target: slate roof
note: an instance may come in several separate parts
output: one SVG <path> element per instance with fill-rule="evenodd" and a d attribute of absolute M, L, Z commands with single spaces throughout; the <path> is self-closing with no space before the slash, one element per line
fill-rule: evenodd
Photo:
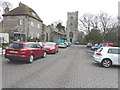
<path fill-rule="evenodd" d="M 2 15 L 5 16 L 16 16 L 23 15 L 27 15 L 36 19 L 42 22 L 43 22 L 41 19 L 33 9 L 22 3 L 19 3 L 19 6 L 16 8 Z"/>

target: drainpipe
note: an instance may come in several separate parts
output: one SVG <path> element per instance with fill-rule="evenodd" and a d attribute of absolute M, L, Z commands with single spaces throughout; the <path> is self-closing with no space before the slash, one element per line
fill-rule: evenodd
<path fill-rule="evenodd" d="M 28 18 L 28 28 L 26 36 L 26 42 L 29 37 L 29 16 L 27 16 Z"/>

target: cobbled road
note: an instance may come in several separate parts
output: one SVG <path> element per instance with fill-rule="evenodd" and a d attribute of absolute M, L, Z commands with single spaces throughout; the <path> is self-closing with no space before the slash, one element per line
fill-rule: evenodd
<path fill-rule="evenodd" d="M 99 64 L 94 61 L 92 56 L 93 54 L 90 50 L 90 49 L 83 45 L 72 45 L 72 46 L 65 49 L 60 49 L 58 53 L 54 54 L 48 54 L 46 58 L 40 58 L 36 60 L 32 63 L 31 64 L 27 64 L 23 62 L 11 62 L 3 57 L 2 58 L 2 87 L 5 88 L 118 88 L 118 71 L 119 67 L 118 66 L 114 66 L 110 68 L 108 68 L 100 67 Z"/>

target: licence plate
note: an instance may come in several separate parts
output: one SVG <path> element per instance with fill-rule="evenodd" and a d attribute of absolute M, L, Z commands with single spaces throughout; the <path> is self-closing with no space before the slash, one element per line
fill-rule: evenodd
<path fill-rule="evenodd" d="M 17 51 L 9 51 L 12 53 L 17 53 Z"/>

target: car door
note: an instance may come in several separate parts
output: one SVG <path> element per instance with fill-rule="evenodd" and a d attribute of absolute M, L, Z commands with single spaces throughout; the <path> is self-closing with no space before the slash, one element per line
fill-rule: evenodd
<path fill-rule="evenodd" d="M 43 56 L 44 51 L 42 47 L 42 46 L 39 45 L 39 44 L 35 44 L 37 45 L 38 52 L 37 50 L 38 57 Z"/>
<path fill-rule="evenodd" d="M 109 49 L 109 55 L 113 63 L 113 64 L 118 65 L 119 64 L 118 59 L 118 49 Z"/>
<path fill-rule="evenodd" d="M 28 43 L 27 48 L 29 48 L 31 54 L 34 54 L 34 57 L 37 57 L 37 50 L 35 45 L 33 44 L 29 44 Z"/>

